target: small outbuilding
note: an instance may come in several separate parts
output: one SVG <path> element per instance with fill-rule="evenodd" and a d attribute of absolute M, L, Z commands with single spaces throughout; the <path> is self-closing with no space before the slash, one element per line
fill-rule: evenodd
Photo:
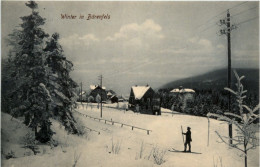
<path fill-rule="evenodd" d="M 112 95 L 110 98 L 111 103 L 118 103 L 118 97 L 116 95 Z"/>

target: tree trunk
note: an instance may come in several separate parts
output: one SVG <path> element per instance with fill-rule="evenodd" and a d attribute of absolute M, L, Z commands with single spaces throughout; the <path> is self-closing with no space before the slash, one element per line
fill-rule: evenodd
<path fill-rule="evenodd" d="M 35 133 L 35 138 L 37 141 L 37 135 L 38 137 L 37 132 L 37 127 L 36 125 L 34 129 Z"/>
<path fill-rule="evenodd" d="M 245 161 L 245 167 L 247 167 L 247 144 L 245 138 L 244 141 L 244 147 Z"/>
<path fill-rule="evenodd" d="M 245 167 L 247 167 L 247 151 L 245 151 Z"/>

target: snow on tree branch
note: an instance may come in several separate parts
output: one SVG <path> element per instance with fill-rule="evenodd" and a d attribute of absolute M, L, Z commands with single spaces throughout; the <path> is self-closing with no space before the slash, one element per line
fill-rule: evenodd
<path fill-rule="evenodd" d="M 257 113 L 259 109 L 259 104 L 253 109 L 249 108 L 247 105 L 243 104 L 243 99 L 247 97 L 244 94 L 248 91 L 244 90 L 243 84 L 241 82 L 242 79 L 245 78 L 244 76 L 240 77 L 239 76 L 235 70 L 234 73 L 237 80 L 236 87 L 237 85 L 237 90 L 235 91 L 229 88 L 224 89 L 230 92 L 236 96 L 238 104 L 239 112 L 240 115 L 233 113 L 228 112 L 223 115 L 210 113 L 207 114 L 208 117 L 214 117 L 218 119 L 234 125 L 237 127 L 236 131 L 239 136 L 236 136 L 232 138 L 221 136 L 216 130 L 216 133 L 221 140 L 223 142 L 231 147 L 241 151 L 245 158 L 245 167 L 247 167 L 247 155 L 248 157 L 247 151 L 255 148 L 260 145 L 259 144 L 259 139 L 255 136 L 258 131 L 258 124 L 254 124 L 255 120 L 259 119 L 259 112 Z M 223 139 L 225 138 L 233 141 L 233 144 L 229 144 L 228 142 Z M 249 112 L 244 112 L 244 108 Z"/>

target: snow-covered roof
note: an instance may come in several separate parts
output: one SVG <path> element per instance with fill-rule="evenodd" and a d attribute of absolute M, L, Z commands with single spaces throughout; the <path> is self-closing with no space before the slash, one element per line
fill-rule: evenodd
<path fill-rule="evenodd" d="M 79 95 L 83 95 L 87 93 L 84 91 L 83 91 L 79 93 Z"/>
<path fill-rule="evenodd" d="M 118 97 L 116 95 L 112 95 L 111 98 L 112 99 L 114 97 Z"/>
<path fill-rule="evenodd" d="M 172 90 L 169 92 L 174 93 L 194 93 L 196 92 L 192 89 L 187 89 L 189 88 L 181 89 L 177 88 Z"/>
<path fill-rule="evenodd" d="M 96 89 L 99 85 L 90 85 L 90 89 L 92 90 Z M 106 89 L 106 87 L 102 86 L 102 89 Z"/>
<path fill-rule="evenodd" d="M 148 90 L 149 90 L 150 86 L 132 86 L 132 89 L 136 100 L 140 100 Z"/>
<path fill-rule="evenodd" d="M 111 96 L 114 95 L 110 92 L 107 93 L 108 96 Z"/>

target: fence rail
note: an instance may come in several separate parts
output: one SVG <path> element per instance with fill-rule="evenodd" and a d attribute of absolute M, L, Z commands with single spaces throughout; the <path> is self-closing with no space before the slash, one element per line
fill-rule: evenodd
<path fill-rule="evenodd" d="M 131 127 L 133 131 L 135 129 L 133 128 L 138 129 L 143 130 L 147 132 L 147 136 L 148 135 L 153 131 L 148 129 L 138 127 L 136 126 L 123 123 L 122 123 L 115 121 L 111 120 L 113 119 L 109 120 L 100 118 L 93 117 L 82 113 L 77 111 L 78 110 L 73 110 L 80 114 L 86 117 L 86 118 L 90 118 L 96 120 L 98 120 L 100 123 L 100 121 L 104 121 L 105 124 L 107 124 L 107 122 L 110 122 L 113 126 L 115 123 L 121 125 L 121 127 L 126 126 Z"/>
<path fill-rule="evenodd" d="M 89 128 L 85 126 L 82 126 L 85 128 L 91 131 L 97 132 L 99 136 L 100 132 L 99 131 Z"/>
<path fill-rule="evenodd" d="M 126 107 L 120 107 L 114 106 L 110 106 L 103 104 L 102 107 L 115 109 L 124 110 L 128 110 L 127 104 Z M 97 105 L 89 104 L 82 104 L 78 102 L 75 104 L 77 104 L 76 108 L 79 108 L 79 106 L 82 106 L 83 110 L 86 106 L 87 109 L 87 107 L 91 107 L 91 105 L 92 105 L 92 108 L 97 106 Z"/>

